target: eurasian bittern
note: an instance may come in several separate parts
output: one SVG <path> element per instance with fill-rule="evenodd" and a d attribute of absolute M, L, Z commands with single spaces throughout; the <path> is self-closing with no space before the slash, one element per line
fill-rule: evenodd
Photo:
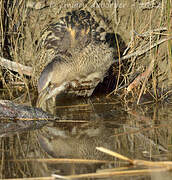
<path fill-rule="evenodd" d="M 109 44 L 105 40 L 106 31 L 91 17 L 90 13 L 86 11 L 81 10 L 79 11 L 74 11 L 66 14 L 66 16 L 61 18 L 56 24 L 51 24 L 44 32 L 42 36 L 42 42 L 41 46 L 44 47 L 47 52 L 50 52 L 48 56 L 50 63 L 46 66 L 42 72 L 38 81 L 38 91 L 39 95 L 37 103 L 37 107 L 41 107 L 43 102 L 57 95 L 63 91 L 65 92 L 74 94 L 80 96 L 91 96 L 95 88 L 98 84 L 103 79 L 113 62 L 113 53 L 114 49 L 109 47 Z"/>

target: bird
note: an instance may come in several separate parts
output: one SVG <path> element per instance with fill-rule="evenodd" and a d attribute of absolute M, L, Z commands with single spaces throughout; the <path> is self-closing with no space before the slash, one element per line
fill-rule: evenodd
<path fill-rule="evenodd" d="M 45 66 L 41 72 L 37 83 L 38 93 L 37 107 L 42 107 L 43 103 L 50 99 L 55 97 L 63 92 L 79 96 L 83 96 L 87 97 L 91 96 L 95 88 L 104 78 L 107 74 L 108 70 L 113 63 L 114 48 L 109 45 L 105 38 L 107 33 L 103 27 L 92 17 L 90 12 L 85 10 L 73 10 L 75 11 L 68 12 L 55 23 L 48 25 L 43 31 L 41 37 L 40 45 L 41 49 L 44 49 L 46 55 L 45 62 Z"/>

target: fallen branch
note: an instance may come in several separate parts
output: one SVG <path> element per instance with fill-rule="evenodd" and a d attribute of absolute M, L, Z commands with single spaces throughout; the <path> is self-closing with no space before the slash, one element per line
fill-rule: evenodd
<path fill-rule="evenodd" d="M 16 72 L 19 72 L 19 69 L 21 69 L 23 74 L 30 76 L 32 76 L 33 68 L 28 66 L 22 65 L 22 64 L 11 61 L 2 57 L 0 57 L 0 65 L 6 68 Z M 139 56 L 145 53 L 158 45 L 162 44 L 164 42 L 168 41 L 168 40 L 172 39 L 172 36 L 169 37 L 161 40 L 160 40 L 156 42 L 150 46 L 145 49 L 141 50 L 137 50 L 136 52 L 126 55 L 120 58 L 120 61 L 128 59 L 135 56 Z M 115 59 L 117 60 L 114 60 L 114 62 L 119 62 L 119 59 Z"/>
<path fill-rule="evenodd" d="M 0 65 L 6 68 L 16 72 L 19 72 L 20 70 L 20 68 L 23 73 L 24 74 L 30 76 L 32 75 L 32 71 L 33 71 L 32 67 L 26 66 L 19 63 L 14 62 L 9 60 L 2 57 L 0 57 Z"/>

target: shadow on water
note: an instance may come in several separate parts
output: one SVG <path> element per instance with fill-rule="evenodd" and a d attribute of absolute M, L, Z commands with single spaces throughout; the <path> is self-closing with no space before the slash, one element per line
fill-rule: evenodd
<path fill-rule="evenodd" d="M 172 134 L 172 105 L 165 106 L 155 105 L 131 107 L 126 107 L 121 105 L 120 99 L 116 98 L 115 99 L 102 97 L 89 99 L 68 97 L 65 96 L 65 101 L 63 96 L 59 101 L 64 103 L 57 103 L 56 110 L 56 114 L 61 120 L 55 120 L 50 122 L 46 125 L 39 129 L 20 133 L 1 138 L 1 178 L 38 177 L 49 177 L 53 174 L 69 175 L 73 174 L 101 172 L 105 169 L 119 167 L 124 167 L 129 168 L 130 166 L 126 163 L 96 150 L 96 148 L 101 146 L 114 151 L 131 158 L 136 159 L 140 159 L 156 161 L 171 160 Z M 152 174 L 143 176 L 139 176 L 141 179 L 164 179 L 168 174 L 160 174 L 162 175 Z M 107 163 L 101 161 L 96 163 L 90 162 L 85 163 L 73 161 L 68 159 L 80 159 L 103 160 L 107 160 Z M 126 176 L 128 177 L 120 177 L 120 179 L 139 179 L 138 176 Z M 59 158 L 56 162 L 54 158 Z M 119 177 L 114 177 L 114 179 L 119 179 Z M 168 177 L 172 177 L 169 173 Z"/>

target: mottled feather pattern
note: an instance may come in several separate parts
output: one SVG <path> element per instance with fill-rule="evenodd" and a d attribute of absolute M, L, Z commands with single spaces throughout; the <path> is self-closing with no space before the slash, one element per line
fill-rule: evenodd
<path fill-rule="evenodd" d="M 92 18 L 89 12 L 81 11 L 74 11 L 70 13 L 69 13 L 64 17 L 60 18 L 59 22 L 54 24 L 50 24 L 49 26 L 44 32 L 42 36 L 42 43 L 41 45 L 48 49 L 53 48 L 55 48 L 56 55 L 57 54 L 70 49 L 70 47 L 73 48 L 78 48 L 81 44 L 83 49 L 91 40 L 97 43 L 99 43 L 104 40 L 101 36 L 105 31 L 102 27 L 99 27 L 98 23 Z"/>
<path fill-rule="evenodd" d="M 65 17 L 61 17 L 58 22 L 54 24 L 50 24 L 43 32 L 40 45 L 41 48 L 44 49 L 45 55 L 43 62 L 45 68 L 42 72 L 38 81 L 38 89 L 39 93 L 46 88 L 48 88 L 53 92 L 53 96 L 63 90 L 63 91 L 81 96 L 90 96 L 99 82 L 102 81 L 106 73 L 113 62 L 113 48 L 110 48 L 108 43 L 105 40 L 106 32 L 94 19 L 87 11 L 80 10 L 76 11 L 68 12 Z M 51 98 L 51 92 L 45 92 L 50 94 L 46 97 Z M 65 59 L 62 61 L 59 59 Z"/>

